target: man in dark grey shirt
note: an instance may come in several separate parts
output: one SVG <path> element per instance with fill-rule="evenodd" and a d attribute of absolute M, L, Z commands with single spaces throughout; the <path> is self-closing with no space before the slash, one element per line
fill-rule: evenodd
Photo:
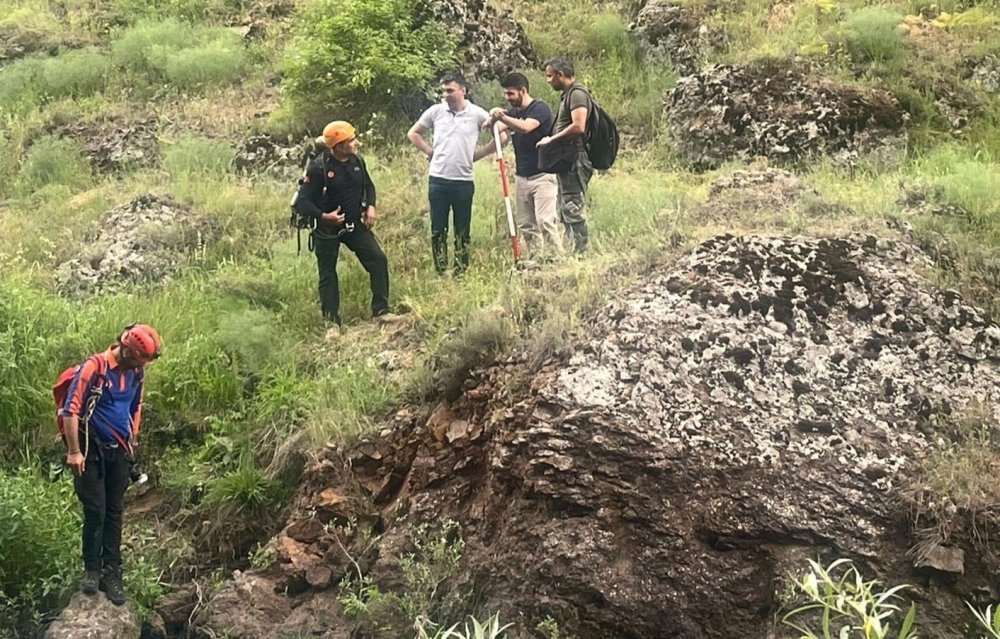
<path fill-rule="evenodd" d="M 546 80 L 554 90 L 562 91 L 563 97 L 556 116 L 553 135 L 542 138 L 538 143 L 539 148 L 554 142 L 571 141 L 577 146 L 576 160 L 572 168 L 565 172 L 557 174 L 560 194 L 560 213 L 568 236 L 577 253 L 585 252 L 589 243 L 589 230 L 587 222 L 587 191 L 593 171 L 585 146 L 588 118 L 593 104 L 588 90 L 576 82 L 574 65 L 565 58 L 558 57 L 547 61 L 545 65 Z"/>

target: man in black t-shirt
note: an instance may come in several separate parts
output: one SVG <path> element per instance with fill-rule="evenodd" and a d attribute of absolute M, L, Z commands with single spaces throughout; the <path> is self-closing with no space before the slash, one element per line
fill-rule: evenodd
<path fill-rule="evenodd" d="M 558 195 L 558 183 L 555 175 L 538 170 L 538 141 L 552 130 L 553 118 L 552 111 L 546 103 L 530 96 L 528 78 L 520 73 L 510 73 L 500 81 L 510 108 L 506 110 L 498 107 L 490 111 L 491 119 L 486 125 L 492 127 L 493 122 L 499 122 L 500 130 L 512 134 L 515 159 L 516 222 L 530 256 L 562 254 L 563 248 L 557 207 Z"/>
<path fill-rule="evenodd" d="M 359 145 L 354 127 L 343 120 L 327 124 L 319 141 L 328 147 L 310 163 L 296 202 L 298 214 L 317 220 L 312 234 L 319 273 L 319 295 L 323 317 L 334 323 L 326 337 L 340 336 L 342 329 L 338 278 L 336 268 L 341 243 L 353 251 L 370 277 L 372 296 L 371 308 L 374 322 L 382 324 L 397 321 L 400 317 L 389 312 L 389 283 L 387 259 L 372 231 L 376 220 L 376 190 L 363 159 L 358 154 Z"/>

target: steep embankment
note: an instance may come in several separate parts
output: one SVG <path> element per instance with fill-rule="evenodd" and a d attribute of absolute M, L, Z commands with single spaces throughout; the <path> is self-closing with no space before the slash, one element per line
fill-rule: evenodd
<path fill-rule="evenodd" d="M 466 546 L 457 583 L 477 586 L 482 605 L 529 629 L 549 615 L 580 638 L 729 637 L 771 637 L 786 577 L 810 558 L 848 557 L 887 582 L 912 582 L 927 637 L 954 637 L 964 623 L 962 600 L 997 587 L 995 558 L 988 541 L 963 531 L 925 543 L 916 557 L 909 552 L 916 540 L 902 495 L 915 480 L 939 430 L 965 412 L 992 405 L 985 419 L 996 420 L 1000 388 L 1000 329 L 952 292 L 935 290 L 919 273 L 930 265 L 919 249 L 865 235 L 833 239 L 719 236 L 621 295 L 594 316 L 582 348 L 567 361 L 551 361 L 534 375 L 516 360 L 475 374 L 456 401 L 401 411 L 380 435 L 347 450 L 331 450 L 308 469 L 287 529 L 270 544 L 278 560 L 268 568 L 242 575 L 197 614 L 196 636 L 276 637 L 291 633 L 338 637 L 350 634 L 332 589 L 342 577 L 364 570 L 379 584 L 398 584 L 409 527 L 446 518 L 459 521 Z"/>

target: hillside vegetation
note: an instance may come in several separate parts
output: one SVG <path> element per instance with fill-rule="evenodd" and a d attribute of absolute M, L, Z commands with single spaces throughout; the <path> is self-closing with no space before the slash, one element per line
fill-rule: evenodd
<path fill-rule="evenodd" d="M 79 526 L 71 489 L 53 419 L 49 387 L 62 369 L 107 346 L 123 325 L 139 320 L 156 326 L 165 341 L 164 356 L 149 368 L 141 460 L 156 485 L 156 512 L 130 521 L 128 588 L 147 607 L 167 583 L 199 576 L 217 580 L 278 526 L 306 456 L 329 441 L 349 441 L 370 430 L 396 406 L 460 388 L 466 372 L 516 347 L 538 362 L 569 350 L 582 318 L 617 289 L 701 239 L 726 231 L 828 235 L 856 231 L 909 234 L 938 260 L 934 277 L 997 316 L 1000 300 L 1000 3 L 993 1 L 677 0 L 702 28 L 688 65 L 797 64 L 822 81 L 886 89 L 906 112 L 905 145 L 890 161 L 863 156 L 848 166 L 820 156 L 793 167 L 815 199 L 789 208 L 718 207 L 705 214 L 711 183 L 744 167 L 736 160 L 706 172 L 695 171 L 665 130 L 664 96 L 690 69 L 653 49 L 628 29 L 644 2 L 629 0 L 594 4 L 555 0 L 518 3 L 514 10 L 539 60 L 559 53 L 575 60 L 581 79 L 622 126 L 626 144 L 616 167 L 591 182 L 593 251 L 531 274 L 512 272 L 497 170 L 487 160 L 478 164 L 471 269 L 463 279 L 437 279 L 430 260 L 425 161 L 402 138 L 440 71 L 458 63 L 457 37 L 443 26 L 417 21 L 413 0 L 0 0 L 0 522 L 0 636 L 39 621 L 75 588 L 77 556 L 68 550 Z M 234 158 L 250 137 L 264 134 L 293 148 L 340 116 L 355 119 L 379 193 L 380 239 L 389 259 L 393 304 L 411 314 L 399 328 L 379 330 L 368 322 L 368 277 L 351 255 L 340 261 L 342 310 L 349 331 L 339 342 L 326 342 L 318 308 L 314 257 L 297 249 L 286 218 L 298 157 L 274 168 L 238 167 Z M 73 274 L 94 265 L 99 249 L 132 232 L 146 248 L 169 255 L 169 269 L 104 289 L 73 291 Z M 108 213 L 150 194 L 180 223 L 123 213 L 110 225 Z M 527 69 L 534 95 L 554 105 L 558 100 L 538 68 Z M 503 94 L 494 81 L 475 86 L 476 103 L 500 106 Z M 966 472 L 981 475 L 989 456 L 978 455 Z M 944 493 L 963 482 L 958 478 L 933 484 Z"/>

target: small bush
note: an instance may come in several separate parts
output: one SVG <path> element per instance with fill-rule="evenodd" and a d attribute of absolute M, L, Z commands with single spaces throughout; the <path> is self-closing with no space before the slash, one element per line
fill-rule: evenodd
<path fill-rule="evenodd" d="M 596 58 L 621 52 L 627 52 L 631 53 L 634 49 L 632 38 L 624 21 L 617 13 L 599 13 L 586 22 L 582 28 L 584 46 L 586 55 Z"/>
<path fill-rule="evenodd" d="M 90 185 L 92 178 L 90 163 L 81 147 L 71 140 L 52 137 L 44 137 L 35 142 L 28 150 L 22 163 L 20 184 L 22 192 L 29 192 L 50 185 L 63 185 L 73 189 L 83 189 Z"/>
<path fill-rule="evenodd" d="M 493 309 L 479 312 L 467 322 L 465 326 L 441 344 L 436 355 L 438 375 L 442 382 L 446 397 L 454 398 L 460 393 L 462 384 L 473 369 L 489 364 L 512 344 L 514 337 L 514 327 L 509 318 Z"/>
<path fill-rule="evenodd" d="M 177 177 L 187 175 L 205 177 L 216 177 L 225 174 L 233 158 L 233 149 L 226 143 L 206 138 L 193 136 L 182 138 L 167 146 L 164 151 L 163 164 L 166 169 L 172 176 Z"/>
<path fill-rule="evenodd" d="M 40 84 L 40 78 L 44 65 L 44 58 L 33 56 L 18 60 L 0 69 L 0 113 L 9 112 L 20 113 L 38 104 L 43 98 L 44 93 L 43 88 Z"/>
<path fill-rule="evenodd" d="M 30 463 L 13 472 L 0 474 L 0 549 L 0 628 L 15 628 L 57 605 L 62 596 L 72 589 L 82 568 L 79 556 L 79 540 L 81 521 L 74 494 L 72 483 L 53 467 L 46 476 Z"/>
<path fill-rule="evenodd" d="M 92 94 L 103 87 L 110 67 L 110 61 L 105 55 L 96 49 L 86 49 L 78 51 L 70 51 L 45 61 L 41 71 L 42 85 L 47 95 L 51 97 L 81 97 Z"/>
<path fill-rule="evenodd" d="M 896 12 L 880 7 L 868 7 L 849 12 L 842 24 L 848 49 L 856 62 L 879 63 L 891 62 L 897 59 L 903 54 L 905 45 L 900 26 L 903 16 Z"/>
<path fill-rule="evenodd" d="M 154 59 L 152 63 L 161 68 L 170 84 L 182 90 L 193 90 L 211 86 L 227 84 L 240 76 L 244 67 L 245 55 L 242 44 L 237 40 L 222 37 L 204 45 L 164 54 L 163 59 Z"/>
<path fill-rule="evenodd" d="M 285 86 L 293 100 L 307 108 L 319 103 L 350 117 L 375 106 L 381 111 L 401 112 L 413 97 L 423 95 L 428 85 L 439 72 L 454 65 L 456 40 L 443 26 L 423 19 L 416 0 L 321 0 L 309 7 L 297 30 L 297 38 L 285 65 Z"/>
<path fill-rule="evenodd" d="M 123 33 L 113 44 L 112 59 L 116 65 L 132 73 L 140 84 L 144 82 L 154 86 L 165 83 L 182 90 L 193 90 L 220 85 L 233 81 L 241 75 L 245 64 L 245 51 L 241 40 L 236 34 L 224 29 L 189 25 L 172 18 L 159 21 L 144 21 Z"/>

